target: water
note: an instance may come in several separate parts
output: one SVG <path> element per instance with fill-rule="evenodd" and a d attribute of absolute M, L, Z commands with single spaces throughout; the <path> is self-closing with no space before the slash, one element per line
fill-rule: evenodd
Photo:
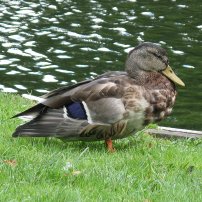
<path fill-rule="evenodd" d="M 31 93 L 38 96 L 58 87 L 71 84 L 88 78 L 92 78 L 99 74 L 109 70 L 123 70 L 126 56 L 131 47 L 135 46 L 141 41 L 150 41 L 160 44 L 167 49 L 170 60 L 170 64 L 185 83 L 187 88 L 179 88 L 177 101 L 172 115 L 166 120 L 160 123 L 161 125 L 175 127 L 202 130 L 202 126 L 201 122 L 202 118 L 202 62 L 201 58 L 202 48 L 202 2 L 197 0 L 187 1 L 171 1 L 165 0 L 160 1 L 156 0 L 152 1 L 140 0 L 101 1 L 91 0 L 87 1 L 59 0 L 54 1 L 42 0 L 37 3 L 30 1 L 9 1 L 3 0 L 0 5 L 0 89 L 4 92 L 14 92 L 25 95 Z"/>

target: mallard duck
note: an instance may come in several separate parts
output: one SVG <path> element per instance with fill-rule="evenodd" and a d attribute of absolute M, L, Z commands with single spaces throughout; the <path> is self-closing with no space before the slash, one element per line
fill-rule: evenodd
<path fill-rule="evenodd" d="M 127 57 L 125 65 L 125 71 L 114 71 L 105 73 L 94 79 L 86 80 L 71 86 L 66 86 L 52 91 L 41 97 L 45 100 L 25 111 L 14 116 L 15 117 L 31 117 L 30 121 L 18 127 L 12 137 L 22 137 L 26 136 L 33 137 L 54 137 L 72 141 L 78 140 L 81 141 L 91 141 L 104 140 L 107 146 L 109 151 L 114 151 L 112 140 L 123 138 L 133 134 L 136 131 L 141 129 L 149 123 L 159 121 L 163 119 L 171 113 L 176 97 L 176 91 L 175 84 L 185 86 L 181 79 L 177 77 L 169 65 L 169 63 L 166 51 L 158 45 L 148 42 L 139 45 L 130 51 Z"/>

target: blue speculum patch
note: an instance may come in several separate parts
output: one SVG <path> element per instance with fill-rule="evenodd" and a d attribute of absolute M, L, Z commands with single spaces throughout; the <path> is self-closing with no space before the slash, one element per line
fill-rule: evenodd
<path fill-rule="evenodd" d="M 80 102 L 74 102 L 68 105 L 65 105 L 65 106 L 67 110 L 68 116 L 75 119 L 83 119 L 83 120 L 87 119 L 87 117 L 86 112 L 82 103 Z"/>

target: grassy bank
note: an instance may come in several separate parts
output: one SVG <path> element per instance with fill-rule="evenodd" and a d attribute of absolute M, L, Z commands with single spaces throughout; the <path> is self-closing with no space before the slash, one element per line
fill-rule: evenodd
<path fill-rule="evenodd" d="M 1 121 L 0 134 L 0 201 L 89 201 L 125 201 L 160 202 L 164 201 L 168 202 L 179 201 L 202 201 L 202 140 L 171 140 L 157 139 L 141 133 L 136 136 L 117 141 L 115 143 L 116 153 L 110 154 L 107 152 L 102 142 L 88 143 L 77 142 L 71 143 L 64 143 L 59 140 L 53 138 L 49 139 L 39 138 L 11 138 L 12 133 L 16 127 L 21 121 L 17 119 L 8 119 L 8 118 L 32 105 L 34 103 L 19 96 L 8 94 L 0 94 L 0 121 Z M 66 164 L 70 165 L 69 169 Z"/>

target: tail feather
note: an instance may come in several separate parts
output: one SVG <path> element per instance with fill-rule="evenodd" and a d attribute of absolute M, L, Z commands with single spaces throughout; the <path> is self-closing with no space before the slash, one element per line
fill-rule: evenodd
<path fill-rule="evenodd" d="M 12 118 L 21 117 L 30 117 L 34 118 L 38 116 L 40 113 L 44 112 L 47 108 L 46 106 L 40 103 L 24 111 L 13 116 Z"/>
<path fill-rule="evenodd" d="M 63 108 L 57 109 L 52 109 L 48 108 L 47 110 L 37 116 L 37 117 L 30 121 L 18 127 L 14 133 L 13 132 L 13 137 L 51 137 L 66 138 L 70 140 L 78 140 L 80 135 L 80 131 L 88 124 L 87 120 L 79 120 L 70 118 L 65 115 L 65 119 L 64 117 L 64 113 L 65 113 Z"/>

